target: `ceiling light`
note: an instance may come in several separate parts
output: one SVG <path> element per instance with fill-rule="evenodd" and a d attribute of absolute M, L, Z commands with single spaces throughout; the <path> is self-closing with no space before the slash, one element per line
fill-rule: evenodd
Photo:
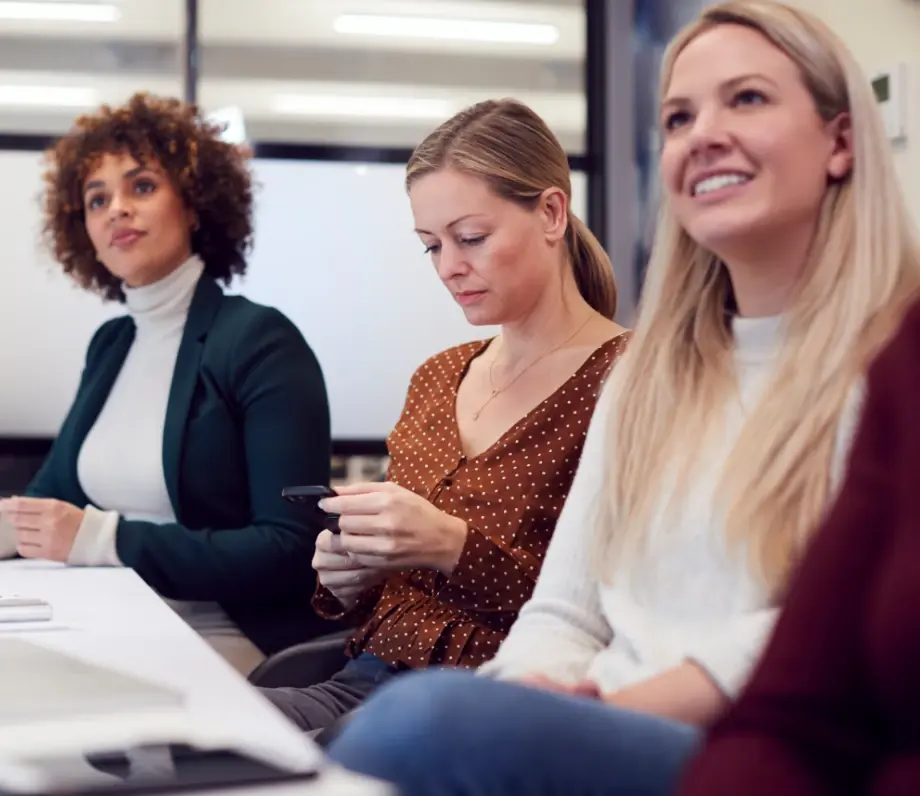
<path fill-rule="evenodd" d="M 554 44 L 559 38 L 559 31 L 554 25 L 542 23 L 530 23 L 394 16 L 348 14 L 341 15 L 334 20 L 333 26 L 336 33 L 375 36 L 406 37 L 413 38 L 546 45 Z"/>
<path fill-rule="evenodd" d="M 408 97 L 366 97 L 352 96 L 284 94 L 276 97 L 273 103 L 274 110 L 279 113 L 340 117 L 398 118 L 431 119 L 443 120 L 454 112 L 453 104 L 445 100 Z"/>
<path fill-rule="evenodd" d="M 0 85 L 0 105 L 25 106 L 45 106 L 75 108 L 91 107 L 99 103 L 96 92 L 93 88 L 57 86 Z"/>
<path fill-rule="evenodd" d="M 85 22 L 116 22 L 120 17 L 119 9 L 111 3 L 106 4 L 67 2 L 9 2 L 2 0 L 0 4 L 0 20 L 72 21 Z"/>

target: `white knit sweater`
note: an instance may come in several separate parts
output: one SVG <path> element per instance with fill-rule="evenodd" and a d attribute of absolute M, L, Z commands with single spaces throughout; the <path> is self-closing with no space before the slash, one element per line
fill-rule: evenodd
<path fill-rule="evenodd" d="M 725 407 L 725 433 L 707 460 L 699 462 L 681 505 L 666 513 L 668 494 L 663 490 L 648 531 L 645 552 L 624 571 L 615 571 L 605 584 L 594 578 L 593 561 L 595 534 L 616 533 L 615 529 L 597 527 L 599 502 L 606 500 L 603 464 L 604 447 L 608 444 L 608 421 L 617 387 L 617 368 L 602 394 L 584 446 L 581 462 L 533 594 L 494 660 L 482 667 L 480 672 L 508 680 L 539 673 L 566 684 L 589 679 L 609 693 L 691 660 L 701 665 L 724 692 L 732 698 L 744 682 L 772 628 L 776 613 L 763 586 L 751 573 L 744 550 L 730 552 L 725 541 L 723 508 L 716 499 L 716 490 L 726 458 L 742 426 L 774 372 L 782 342 L 781 318 L 737 319 L 733 326 L 739 398 Z M 833 488 L 840 484 L 864 389 L 860 383 L 853 390 L 839 424 L 831 479 Z"/>

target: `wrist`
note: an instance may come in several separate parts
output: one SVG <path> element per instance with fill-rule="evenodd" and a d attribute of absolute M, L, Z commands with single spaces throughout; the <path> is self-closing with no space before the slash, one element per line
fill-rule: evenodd
<path fill-rule="evenodd" d="M 444 520 L 442 538 L 444 542 L 442 550 L 435 564 L 434 568 L 446 576 L 450 576 L 458 564 L 465 546 L 468 533 L 468 527 L 466 521 L 446 513 L 442 516 Z"/>

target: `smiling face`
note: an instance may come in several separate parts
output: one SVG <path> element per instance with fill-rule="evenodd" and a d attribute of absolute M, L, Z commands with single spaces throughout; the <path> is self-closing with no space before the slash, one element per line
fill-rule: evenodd
<path fill-rule="evenodd" d="M 468 321 L 474 325 L 498 325 L 519 319 L 537 305 L 549 282 L 560 270 L 552 247 L 561 241 L 566 228 L 567 206 L 565 195 L 558 189 L 546 190 L 533 211 L 497 196 L 483 180 L 451 169 L 442 169 L 419 178 L 413 182 L 409 195 L 417 233 L 430 256 L 440 278 L 462 309 Z"/>
<path fill-rule="evenodd" d="M 106 269 L 130 287 L 138 287 L 156 282 L 172 272 L 191 255 L 191 229 L 193 220 L 168 176 L 155 164 L 141 164 L 131 156 L 124 154 L 105 154 L 86 179 L 83 188 L 83 200 L 86 228 L 98 259 Z"/>
<path fill-rule="evenodd" d="M 676 219 L 695 241 L 728 262 L 732 257 L 744 257 L 746 251 L 792 237 L 807 243 L 813 234 L 829 179 L 844 178 L 851 166 L 848 121 L 844 114 L 828 122 L 822 119 L 795 63 L 761 34 L 744 26 L 725 24 L 708 29 L 689 42 L 676 58 L 661 109 L 662 136 L 661 177 Z"/>

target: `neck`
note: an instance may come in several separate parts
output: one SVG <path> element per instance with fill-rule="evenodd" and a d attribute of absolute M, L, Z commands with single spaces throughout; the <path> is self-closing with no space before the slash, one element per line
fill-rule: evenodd
<path fill-rule="evenodd" d="M 156 283 L 166 278 L 186 263 L 193 257 L 191 249 L 184 249 L 166 265 L 153 267 L 146 270 L 142 270 L 133 280 L 125 280 L 124 286 L 130 288 L 142 288 Z"/>
<path fill-rule="evenodd" d="M 501 358 L 506 366 L 512 367 L 517 363 L 539 356 L 561 343 L 587 321 L 594 312 L 578 291 L 573 274 L 568 269 L 560 291 L 544 291 L 539 301 L 524 315 L 514 321 L 503 324 L 501 328 L 502 342 Z"/>
<path fill-rule="evenodd" d="M 814 231 L 811 227 L 798 235 L 784 235 L 783 245 L 767 244 L 753 246 L 741 256 L 727 256 L 721 257 L 728 271 L 739 316 L 756 318 L 780 315 L 786 311 L 792 302 L 806 263 Z"/>

